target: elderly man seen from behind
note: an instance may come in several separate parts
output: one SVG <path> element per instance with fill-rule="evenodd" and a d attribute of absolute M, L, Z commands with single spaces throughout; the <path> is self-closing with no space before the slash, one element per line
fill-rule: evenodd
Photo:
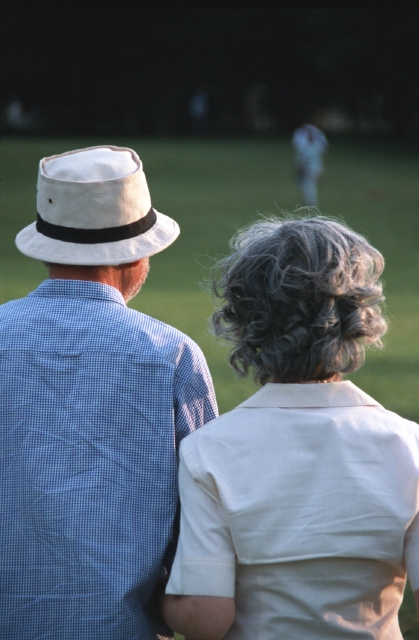
<path fill-rule="evenodd" d="M 23 254 L 48 263 L 51 277 L 25 298 L 0 306 L 1 454 L 2 492 L 0 638 L 13 640 L 154 640 L 171 631 L 157 628 L 147 604 L 154 588 L 171 561 L 171 546 L 176 542 L 177 478 L 177 451 L 180 441 L 191 431 L 218 415 L 211 380 L 202 352 L 187 336 L 157 320 L 128 308 L 125 303 L 139 292 L 147 276 L 150 256 L 168 247 L 179 235 L 177 222 L 153 209 L 141 161 L 132 149 L 107 146 L 75 151 L 43 159 L 39 168 L 37 221 L 20 231 L 15 242 Z"/>

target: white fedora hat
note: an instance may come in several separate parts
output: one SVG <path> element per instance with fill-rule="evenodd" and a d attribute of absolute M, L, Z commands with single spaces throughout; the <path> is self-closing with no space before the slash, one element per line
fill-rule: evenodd
<path fill-rule="evenodd" d="M 24 228 L 16 237 L 16 245 L 21 252 L 33 258 L 52 263 L 78 265 L 115 265 L 133 262 L 161 251 L 171 244 L 177 237 L 180 231 L 177 222 L 152 208 L 149 191 L 140 159 L 132 149 L 108 145 L 87 148 L 45 158 L 40 161 L 37 190 L 37 221 Z"/>

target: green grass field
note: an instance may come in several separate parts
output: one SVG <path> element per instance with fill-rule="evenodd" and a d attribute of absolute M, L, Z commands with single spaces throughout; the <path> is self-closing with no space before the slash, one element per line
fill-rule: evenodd
<path fill-rule="evenodd" d="M 213 375 L 220 411 L 225 413 L 256 390 L 251 382 L 237 381 L 226 363 L 226 350 L 207 334 L 207 322 L 212 310 L 211 297 L 199 284 L 208 277 L 213 258 L 227 252 L 229 239 L 236 229 L 256 219 L 259 213 L 277 213 L 294 210 L 300 201 L 293 179 L 292 151 L 288 140 L 145 140 L 112 138 L 108 139 L 4 140 L 1 146 L 1 177 L 0 302 L 25 295 L 47 276 L 44 266 L 21 255 L 14 246 L 14 237 L 21 228 L 35 219 L 37 166 L 40 158 L 71 149 L 106 143 L 134 147 L 143 161 L 155 208 L 175 218 L 181 226 L 181 236 L 171 248 L 152 258 L 150 276 L 142 292 L 130 305 L 175 326 L 191 336 L 203 349 Z M 343 219 L 355 230 L 365 235 L 385 255 L 387 267 L 384 274 L 390 330 L 385 338 L 386 347 L 383 352 L 370 352 L 363 368 L 349 378 L 390 409 L 419 422 L 419 295 L 419 253 L 417 249 L 419 234 L 419 159 L 414 149 L 394 143 L 336 139 L 331 142 L 326 164 L 326 175 L 320 190 L 320 208 L 322 213 Z M 412 595 L 408 589 L 400 616 L 405 639 L 419 638 L 419 626 Z"/>

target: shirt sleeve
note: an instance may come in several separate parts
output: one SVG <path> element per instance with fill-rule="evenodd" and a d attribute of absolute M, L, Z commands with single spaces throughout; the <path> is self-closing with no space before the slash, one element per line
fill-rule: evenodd
<path fill-rule="evenodd" d="M 218 416 L 218 412 L 215 394 L 212 381 L 204 355 L 197 345 L 192 342 L 183 345 L 177 362 L 174 381 L 176 445 L 178 450 L 181 440 L 188 434 Z"/>
<path fill-rule="evenodd" d="M 408 528 L 405 537 L 404 559 L 406 568 L 413 591 L 419 591 L 419 513 L 418 513 Z"/>
<path fill-rule="evenodd" d="M 181 514 L 180 533 L 177 550 L 166 592 L 170 594 L 227 597 L 235 597 L 235 552 L 230 532 L 216 488 L 203 479 L 191 454 L 185 451 L 182 445 L 180 452 L 179 486 L 181 505 Z"/>

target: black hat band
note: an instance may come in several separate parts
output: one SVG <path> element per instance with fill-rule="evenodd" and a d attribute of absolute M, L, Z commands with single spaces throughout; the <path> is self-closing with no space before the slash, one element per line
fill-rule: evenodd
<path fill-rule="evenodd" d="M 94 244 L 115 242 L 128 239 L 133 238 L 145 233 L 154 226 L 157 219 L 156 211 L 152 207 L 146 215 L 135 222 L 120 226 L 100 229 L 83 229 L 57 225 L 47 222 L 37 212 L 37 217 L 36 228 L 38 232 L 52 239 L 79 244 Z"/>

